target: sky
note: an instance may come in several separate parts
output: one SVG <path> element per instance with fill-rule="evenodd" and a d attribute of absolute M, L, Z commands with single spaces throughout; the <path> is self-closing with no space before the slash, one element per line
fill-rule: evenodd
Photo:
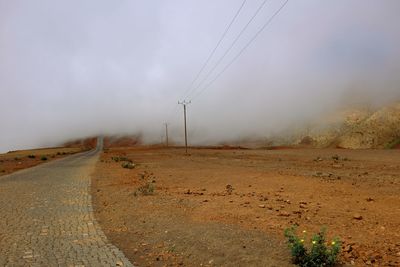
<path fill-rule="evenodd" d="M 121 0 L 117 1 L 93 0 L 36 0 L 0 0 L 0 151 L 56 145 L 70 139 L 103 134 L 141 134 L 146 142 L 157 142 L 163 138 L 163 123 L 169 122 L 170 138 L 177 143 L 183 141 L 183 108 L 177 101 L 192 100 L 187 107 L 189 142 L 195 144 L 209 144 L 249 137 L 267 137 L 283 130 L 294 124 L 307 121 L 345 106 L 363 104 L 381 105 L 399 99 L 400 95 L 400 0 L 347 0 L 325 1 L 316 0 L 300 1 L 290 0 L 229 67 L 225 68 L 283 4 L 285 0 L 268 0 L 229 50 L 231 45 L 264 0 L 247 0 L 222 41 L 200 75 L 196 77 L 236 13 L 243 4 L 243 0 Z"/>

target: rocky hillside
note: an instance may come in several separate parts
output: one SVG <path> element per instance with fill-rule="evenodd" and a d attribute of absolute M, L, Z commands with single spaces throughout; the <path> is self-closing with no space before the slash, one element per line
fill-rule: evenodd
<path fill-rule="evenodd" d="M 338 147 L 355 149 L 378 148 L 395 148 L 400 146 L 400 103 L 399 103 L 373 110 L 369 109 L 355 109 L 346 111 L 336 115 L 320 124 L 316 124 L 316 126 L 310 127 L 305 131 L 303 130 L 295 139 L 297 144 L 310 145 L 317 147 Z"/>

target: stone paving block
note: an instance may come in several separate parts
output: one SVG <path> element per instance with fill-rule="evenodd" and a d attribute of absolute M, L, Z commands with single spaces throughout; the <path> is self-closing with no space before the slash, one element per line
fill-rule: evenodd
<path fill-rule="evenodd" d="M 0 266 L 133 266 L 120 250 L 109 242 L 94 217 L 90 193 L 90 175 L 98 158 L 98 152 L 91 151 L 48 163 L 12 174 L 0 178 L 0 187 L 2 191 L 0 195 L 0 214 L 4 217 L 0 221 Z"/>

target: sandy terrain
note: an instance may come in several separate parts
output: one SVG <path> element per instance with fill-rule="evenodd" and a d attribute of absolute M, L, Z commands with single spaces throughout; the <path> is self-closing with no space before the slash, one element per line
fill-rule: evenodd
<path fill-rule="evenodd" d="M 0 154 L 0 176 L 4 175 L 23 169 L 35 166 L 39 164 L 80 152 L 84 150 L 78 147 L 74 148 L 69 148 L 61 147 L 59 148 L 50 148 L 27 150 L 22 150 L 9 152 L 4 154 Z M 47 160 L 42 159 L 44 156 Z"/>
<path fill-rule="evenodd" d="M 400 150 L 285 149 L 279 150 L 191 149 L 189 156 L 184 155 L 184 150 L 143 147 L 132 148 L 112 148 L 102 155 L 93 177 L 92 191 L 96 215 L 108 238 L 123 251 L 131 260 L 141 266 L 285 266 L 290 265 L 290 258 L 283 235 L 283 229 L 294 224 L 310 233 L 318 231 L 324 225 L 328 227 L 328 237 L 338 236 L 343 240 L 342 262 L 355 265 L 400 266 L 400 174 Z M 121 155 L 132 160 L 137 166 L 133 169 L 126 169 L 110 158 Z M 154 194 L 144 195 L 137 190 L 144 185 L 154 186 Z"/>

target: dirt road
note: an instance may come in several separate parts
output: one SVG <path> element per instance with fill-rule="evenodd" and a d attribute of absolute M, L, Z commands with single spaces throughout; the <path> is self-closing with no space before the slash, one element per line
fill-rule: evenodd
<path fill-rule="evenodd" d="M 90 175 L 98 158 L 100 147 L 96 150 L 78 154 L 8 175 L 0 177 L 0 266 L 132 266 L 122 253 L 108 241 L 93 216 L 91 197 L 89 190 L 91 180 Z"/>

